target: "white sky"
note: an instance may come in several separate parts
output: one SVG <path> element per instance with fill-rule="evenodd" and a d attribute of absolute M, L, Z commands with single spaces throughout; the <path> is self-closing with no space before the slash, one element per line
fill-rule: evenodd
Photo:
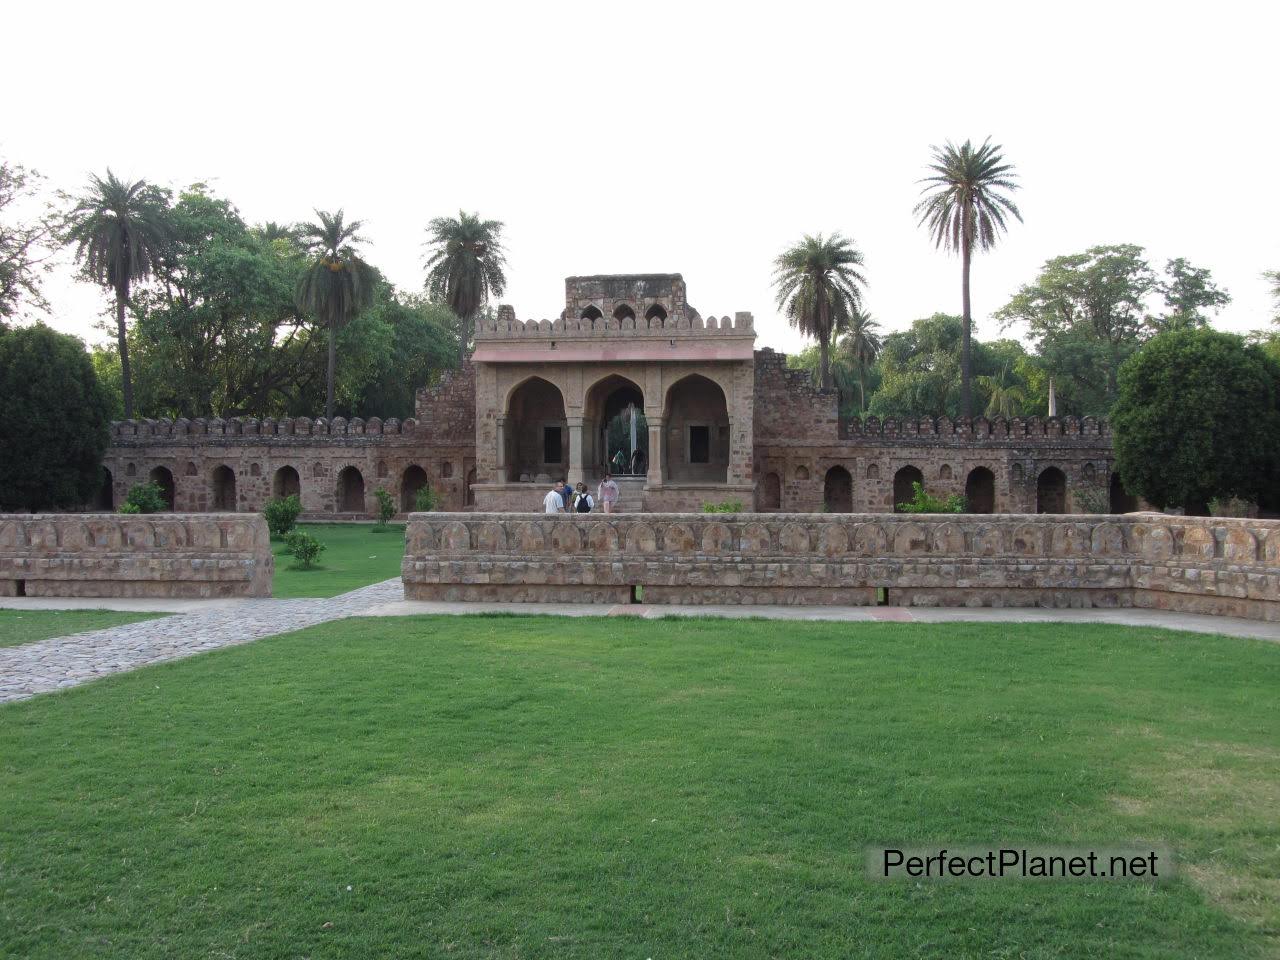
<path fill-rule="evenodd" d="M 1158 269 L 1174 255 L 1209 268 L 1234 299 L 1216 325 L 1239 332 L 1265 326 L 1273 312 L 1262 270 L 1280 268 L 1275 162 L 1280 150 L 1274 57 L 1280 7 L 1272 3 L 882 4 L 667 4 L 426 4 L 342 3 L 69 4 L 45 1 L 7 9 L 0 45 L 13 90 L 0 121 L 0 155 L 43 171 L 56 186 L 78 190 L 89 172 L 105 169 L 177 187 L 206 180 L 252 221 L 304 219 L 318 206 L 366 220 L 367 254 L 400 288 L 420 288 L 423 230 L 429 218 L 466 208 L 506 222 L 510 301 L 521 318 L 553 317 L 562 309 L 564 276 L 608 272 L 683 272 L 692 304 L 705 316 L 752 310 L 763 344 L 792 351 L 802 343 L 777 315 L 770 283 L 772 259 L 805 232 L 840 230 L 855 239 L 867 258 L 867 306 L 887 330 L 937 311 L 959 312 L 959 262 L 933 249 L 911 214 L 931 144 L 992 135 L 1019 170 L 1024 225 L 1014 225 L 1001 248 L 974 263 L 974 306 L 980 337 L 998 334 L 989 316 L 1050 257 L 1103 243 L 1138 242 Z M 104 298 L 63 271 L 47 284 L 56 327 L 94 340 Z"/>

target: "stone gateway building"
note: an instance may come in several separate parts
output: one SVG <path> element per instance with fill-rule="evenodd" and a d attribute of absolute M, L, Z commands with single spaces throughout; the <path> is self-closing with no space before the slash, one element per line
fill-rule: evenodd
<path fill-rule="evenodd" d="M 1137 507 L 1119 485 L 1107 425 L 1092 418 L 841 420 L 836 393 L 814 389 L 808 373 L 787 369 L 785 356 L 756 346 L 752 314 L 705 318 L 687 302 L 684 279 L 678 273 L 571 277 L 566 280 L 564 309 L 555 320 L 517 320 L 511 306 L 500 306 L 496 321 L 478 324 L 471 361 L 417 393 L 416 418 L 143 420 L 116 423 L 104 465 L 109 475 L 95 507 L 113 509 L 137 482 L 156 481 L 176 511 L 257 512 L 271 497 L 297 493 L 309 518 L 360 519 L 376 513 L 375 489 L 386 488 L 404 513 L 412 511 L 418 491 L 429 484 L 443 510 L 535 512 L 551 480 L 596 483 L 607 468 L 620 478 L 622 511 L 660 513 L 698 511 L 704 503 L 735 501 L 761 512 L 893 512 L 919 482 L 931 493 L 964 495 L 971 513 L 1122 513 Z"/>

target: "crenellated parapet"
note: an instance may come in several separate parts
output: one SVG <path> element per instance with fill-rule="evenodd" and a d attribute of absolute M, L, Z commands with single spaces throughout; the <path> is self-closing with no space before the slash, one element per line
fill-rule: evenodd
<path fill-rule="evenodd" d="M 302 437 L 319 441 L 326 439 L 343 440 L 360 437 L 413 436 L 417 430 L 418 422 L 415 418 L 383 420 L 376 416 L 368 419 L 335 417 L 331 420 L 322 417 L 272 418 L 210 418 L 148 419 L 115 421 L 110 425 L 113 442 L 123 444 L 151 441 L 181 440 L 186 442 L 217 441 L 238 438 L 253 440 L 278 437 Z"/>
<path fill-rule="evenodd" d="M 565 318 L 521 321 L 501 315 L 495 320 L 476 322 L 475 340 L 496 341 L 504 340 L 553 339 L 591 340 L 624 337 L 658 338 L 755 337 L 753 314 L 739 311 L 732 317 L 675 316 L 664 318 L 626 317 Z"/>
<path fill-rule="evenodd" d="M 1087 443 L 1108 442 L 1111 434 L 1108 422 L 1092 417 L 1059 417 L 971 418 L 927 417 L 902 419 L 890 417 L 882 419 L 871 416 L 864 419 L 853 418 L 845 423 L 845 434 L 852 441 L 879 442 L 901 440 L 912 442 L 928 441 L 970 443 L 1000 443 L 1005 441 L 1015 444 L 1043 441 L 1053 443 L 1077 440 Z"/>

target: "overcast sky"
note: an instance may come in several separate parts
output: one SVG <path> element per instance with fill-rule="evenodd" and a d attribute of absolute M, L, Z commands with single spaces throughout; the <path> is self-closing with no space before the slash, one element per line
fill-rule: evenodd
<path fill-rule="evenodd" d="M 990 315 L 1050 257 L 1105 243 L 1143 244 L 1155 267 L 1178 255 L 1209 269 L 1234 298 L 1216 325 L 1239 332 L 1264 327 L 1273 312 L 1262 270 L 1280 268 L 1275 169 L 1280 150 L 1275 52 L 1280 6 L 1270 3 L 885 4 L 881 5 L 737 4 L 419 4 L 345 3 L 67 4 L 45 1 L 7 9 L 3 52 L 10 91 L 0 124 L 0 155 L 43 171 L 56 186 L 78 189 L 90 172 L 106 169 L 176 187 L 202 180 L 233 201 L 249 221 L 295 221 L 337 206 L 366 222 L 367 256 L 403 289 L 420 288 L 423 230 L 429 218 L 466 209 L 505 222 L 510 301 L 521 319 L 558 315 L 566 275 L 612 272 L 682 272 L 692 304 L 705 316 L 753 311 L 763 345 L 792 350 L 802 343 L 777 315 L 770 284 L 772 258 L 806 232 L 840 230 L 854 239 L 867 258 L 866 307 L 890 330 L 937 311 L 960 312 L 959 262 L 934 249 L 911 215 L 932 144 L 991 135 L 1018 169 L 1023 216 L 996 251 L 975 260 L 973 297 L 979 336 L 998 335 Z M 55 327 L 93 339 L 105 297 L 63 272 L 48 283 Z"/>

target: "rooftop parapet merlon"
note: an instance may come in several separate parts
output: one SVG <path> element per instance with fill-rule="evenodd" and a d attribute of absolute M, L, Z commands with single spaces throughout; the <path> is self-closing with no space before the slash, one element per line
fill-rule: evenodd
<path fill-rule="evenodd" d="M 732 319 L 726 315 L 722 318 L 697 316 L 656 318 L 634 317 L 567 318 L 520 321 L 500 309 L 498 319 L 490 322 L 478 321 L 474 336 L 478 340 L 545 339 L 593 339 L 623 337 L 660 338 L 711 337 L 755 337 L 753 314 L 749 312 L 737 312 Z"/>

